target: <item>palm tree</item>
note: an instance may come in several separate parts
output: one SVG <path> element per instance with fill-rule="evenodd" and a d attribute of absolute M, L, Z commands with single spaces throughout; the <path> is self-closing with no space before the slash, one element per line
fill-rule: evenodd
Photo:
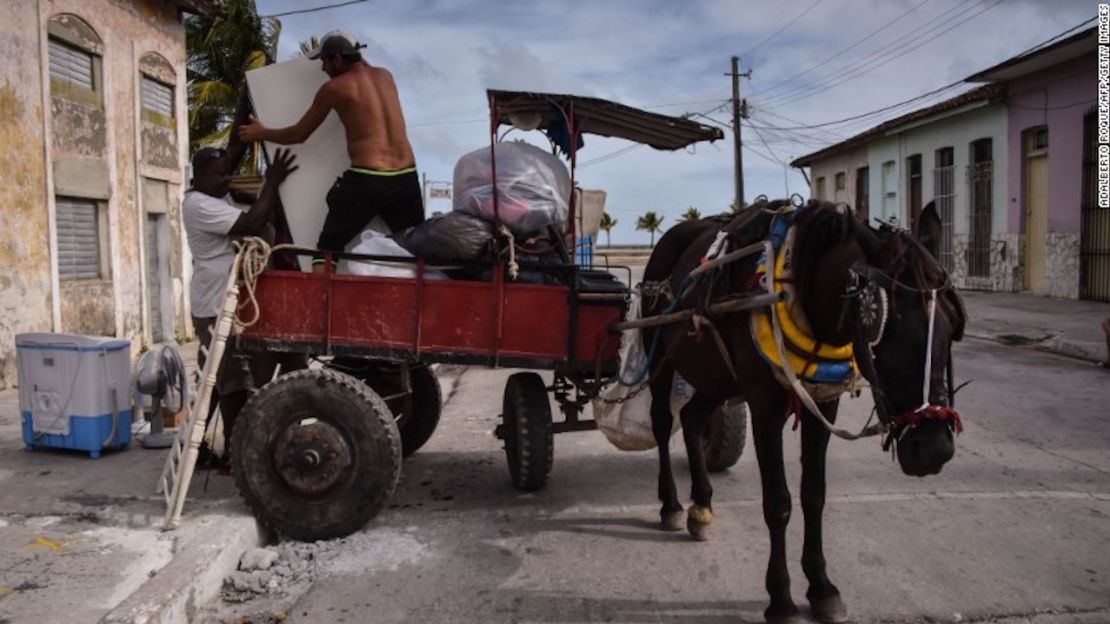
<path fill-rule="evenodd" d="M 699 210 L 695 206 L 690 206 L 684 214 L 680 218 L 681 221 L 693 220 L 697 220 L 701 219 L 701 215 Z"/>
<path fill-rule="evenodd" d="M 313 35 L 307 40 L 299 42 L 299 52 L 300 56 L 308 56 L 310 52 L 319 46 L 319 41 L 317 36 Z"/>
<path fill-rule="evenodd" d="M 663 222 L 663 218 L 658 215 L 653 211 L 648 211 L 643 216 L 638 217 L 636 229 L 641 230 L 649 231 L 651 238 L 651 246 L 654 247 L 654 235 L 657 231 L 661 231 L 661 226 Z"/>
<path fill-rule="evenodd" d="M 611 247 L 611 242 L 610 238 L 611 230 L 617 224 L 617 220 L 613 219 L 608 212 L 603 212 L 600 222 L 600 228 L 606 232 L 607 238 L 607 247 Z"/>
<path fill-rule="evenodd" d="M 260 18 L 253 0 L 223 0 L 219 12 L 212 15 L 190 15 L 185 21 L 187 60 L 187 84 L 189 115 L 190 148 L 192 152 L 202 146 L 220 143 L 226 141 L 245 83 L 245 71 L 272 63 L 275 59 L 281 27 L 280 21 L 274 18 Z"/>

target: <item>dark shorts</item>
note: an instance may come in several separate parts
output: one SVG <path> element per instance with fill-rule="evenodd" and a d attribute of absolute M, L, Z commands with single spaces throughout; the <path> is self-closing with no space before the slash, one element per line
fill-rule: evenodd
<path fill-rule="evenodd" d="M 349 169 L 338 179 L 327 195 L 328 213 L 317 244 L 318 249 L 328 251 L 342 251 L 369 223 L 375 216 L 381 216 L 391 231 L 398 232 L 421 223 L 424 219 L 423 200 L 418 174 L 413 167 L 399 171 L 373 171 L 365 169 Z M 313 263 L 322 262 L 322 256 L 317 256 Z"/>

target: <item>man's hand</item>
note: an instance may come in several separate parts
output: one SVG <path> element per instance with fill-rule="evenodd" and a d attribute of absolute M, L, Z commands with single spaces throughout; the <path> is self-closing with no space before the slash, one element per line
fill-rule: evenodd
<path fill-rule="evenodd" d="M 275 153 L 274 159 L 266 173 L 266 180 L 275 184 L 280 184 L 290 174 L 298 169 L 299 165 L 292 165 L 296 157 L 287 149 L 278 148 Z"/>
<path fill-rule="evenodd" d="M 252 115 L 249 115 L 249 122 L 240 126 L 239 131 L 239 138 L 244 142 L 250 143 L 262 141 L 266 130 L 265 126 Z"/>

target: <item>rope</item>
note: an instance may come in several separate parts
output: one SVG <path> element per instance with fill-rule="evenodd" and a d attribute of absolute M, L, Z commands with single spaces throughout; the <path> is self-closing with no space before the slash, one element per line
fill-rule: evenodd
<path fill-rule="evenodd" d="M 519 273 L 519 266 L 515 258 L 515 242 L 514 237 L 510 229 L 502 223 L 498 232 L 508 239 L 508 243 L 507 247 L 509 252 L 509 258 L 507 268 L 511 279 L 515 280 Z"/>
<path fill-rule="evenodd" d="M 256 237 L 248 237 L 239 242 L 234 243 L 238 250 L 239 259 L 240 281 L 247 294 L 247 299 L 238 308 L 234 319 L 236 328 L 240 331 L 257 323 L 260 317 L 260 310 L 256 295 L 257 279 L 266 267 L 272 252 L 287 247 L 283 244 L 272 248 L 263 239 Z M 254 312 L 248 321 L 241 320 L 238 310 L 250 309 Z"/>

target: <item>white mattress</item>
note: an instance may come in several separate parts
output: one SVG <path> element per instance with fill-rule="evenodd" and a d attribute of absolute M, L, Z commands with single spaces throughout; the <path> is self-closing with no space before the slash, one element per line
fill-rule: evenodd
<path fill-rule="evenodd" d="M 344 129 L 333 110 L 304 144 L 288 146 L 296 157 L 299 168 L 286 179 L 279 190 L 294 243 L 314 248 L 323 225 L 327 210 L 325 197 L 338 176 L 350 166 Z M 266 127 L 284 127 L 296 123 L 311 104 L 319 88 L 327 81 L 328 77 L 321 69 L 321 62 L 298 58 L 247 72 L 246 76 L 257 117 Z M 266 149 L 271 159 L 279 145 L 267 142 Z M 300 260 L 303 270 L 310 270 L 310 259 L 303 256 Z"/>

